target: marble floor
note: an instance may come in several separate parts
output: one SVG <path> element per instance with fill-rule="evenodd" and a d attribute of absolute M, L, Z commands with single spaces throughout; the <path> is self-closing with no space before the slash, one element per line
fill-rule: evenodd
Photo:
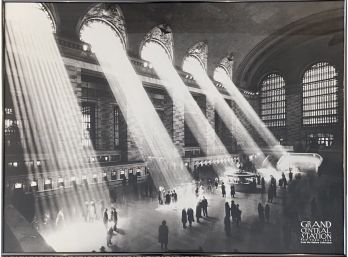
<path fill-rule="evenodd" d="M 169 230 L 168 252 L 203 252 L 218 253 L 222 252 L 231 253 L 271 253 L 302 252 L 307 251 L 299 243 L 298 236 L 294 231 L 291 236 L 293 240 L 289 245 L 285 245 L 283 239 L 282 201 L 283 189 L 278 189 L 278 195 L 274 202 L 270 204 L 271 210 L 271 221 L 268 225 L 258 221 L 257 206 L 260 201 L 264 206 L 267 201 L 266 196 L 259 193 L 238 193 L 234 199 L 235 203 L 239 204 L 242 211 L 242 222 L 240 227 L 232 224 L 230 237 L 226 235 L 224 229 L 224 205 L 227 200 L 230 204 L 231 197 L 223 198 L 220 189 L 213 192 L 203 192 L 197 198 L 192 188 L 178 191 L 178 202 L 168 205 L 159 205 L 156 197 L 141 199 L 129 199 L 123 203 L 116 205 L 119 219 L 118 224 L 118 231 L 112 238 L 113 247 L 106 247 L 106 229 L 101 220 L 89 223 L 79 220 L 72 222 L 67 221 L 64 229 L 44 233 L 43 236 L 49 245 L 59 252 L 84 252 L 99 251 L 101 246 L 105 246 L 107 252 L 144 252 L 151 253 L 162 252 L 158 240 L 158 228 L 162 220 L 166 220 Z M 201 223 L 194 222 L 192 228 L 183 229 L 181 222 L 181 209 L 190 207 L 194 209 L 197 202 L 204 195 L 208 200 L 208 218 L 204 218 Z"/>

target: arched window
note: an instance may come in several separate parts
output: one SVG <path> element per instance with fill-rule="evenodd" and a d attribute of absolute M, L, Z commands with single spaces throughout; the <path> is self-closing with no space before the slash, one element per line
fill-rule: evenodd
<path fill-rule="evenodd" d="M 140 51 L 140 55 L 142 59 L 147 60 L 152 56 L 150 55 L 154 55 L 158 54 L 158 50 L 166 52 L 165 53 L 172 62 L 173 58 L 173 35 L 172 31 L 168 25 L 162 24 L 153 28 L 145 37 L 145 38 L 141 44 Z"/>
<path fill-rule="evenodd" d="M 225 57 L 221 60 L 219 65 L 215 68 L 213 76 L 214 80 L 219 82 L 222 83 L 227 82 L 224 80 L 232 80 L 233 66 L 234 60 L 233 62 L 233 57 L 232 52 L 229 56 Z"/>
<path fill-rule="evenodd" d="M 53 33 L 56 33 L 57 29 L 56 21 L 55 20 L 52 12 L 50 8 L 47 4 L 38 3 L 37 5 L 39 9 L 40 9 L 45 13 L 47 20 L 49 20 L 51 27 Z"/>
<path fill-rule="evenodd" d="M 124 49 L 126 49 L 127 43 L 127 39 L 125 26 L 125 22 L 123 14 L 120 8 L 117 4 L 100 3 L 93 6 L 83 17 L 79 22 L 78 27 L 80 35 L 80 39 L 85 42 L 90 43 L 92 38 L 93 39 L 96 37 L 100 37 L 104 39 L 102 35 L 114 34 L 119 41 L 122 45 Z M 99 35 L 96 35 L 95 31 L 98 31 Z"/>
<path fill-rule="evenodd" d="M 337 123 L 338 119 L 338 102 L 337 98 L 338 86 L 338 82 L 337 78 L 338 74 L 335 68 L 327 62 L 320 62 L 313 65 L 307 70 L 306 70 L 302 79 L 303 99 L 303 125 L 307 126 L 316 125 L 320 125 Z"/>
<path fill-rule="evenodd" d="M 269 127 L 281 127 L 286 125 L 285 95 L 285 82 L 283 78 L 279 75 L 274 73 L 265 77 L 261 82 L 261 118 L 264 123 Z"/>
<path fill-rule="evenodd" d="M 228 74 L 224 68 L 220 66 L 218 66 L 215 70 L 213 76 L 214 80 L 220 82 L 220 83 L 224 83 L 226 79 L 230 78 L 229 77 Z"/>
<path fill-rule="evenodd" d="M 207 42 L 203 41 L 196 44 L 189 48 L 185 57 L 183 61 L 183 65 L 182 67 L 185 72 L 191 73 L 192 69 L 196 69 L 197 65 L 203 67 L 204 70 L 206 70 L 207 66 L 208 47 Z"/>

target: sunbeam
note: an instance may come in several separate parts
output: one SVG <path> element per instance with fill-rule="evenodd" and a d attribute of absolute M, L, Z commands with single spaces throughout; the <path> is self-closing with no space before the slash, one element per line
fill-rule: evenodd
<path fill-rule="evenodd" d="M 182 183 L 186 183 L 190 181 L 190 177 L 186 169 L 176 148 L 172 142 L 145 90 L 139 78 L 131 64 L 120 40 L 110 26 L 102 22 L 95 21 L 83 26 L 81 30 L 81 36 L 82 40 L 90 44 L 105 74 L 115 98 L 119 105 L 122 112 L 126 117 L 127 125 L 138 148 L 142 154 L 142 156 L 149 166 L 150 173 L 157 187 L 162 186 L 172 188 Z"/>
<path fill-rule="evenodd" d="M 21 136 L 25 139 L 23 144 L 24 154 L 29 156 L 35 160 L 41 160 L 41 165 L 42 171 L 34 170 L 28 177 L 33 180 L 39 178 L 44 179 L 44 184 L 40 191 L 44 191 L 52 187 L 54 178 L 58 183 L 58 187 L 72 187 L 67 179 L 67 174 L 78 177 L 92 169 L 97 173 L 102 172 L 98 165 L 88 165 L 88 158 L 93 155 L 93 148 L 85 149 L 82 145 L 83 132 L 81 128 L 82 114 L 54 37 L 51 23 L 43 11 L 41 4 L 35 4 L 11 3 L 6 6 L 5 47 L 5 62 L 9 85 L 17 120 L 22 121 L 25 129 L 19 131 L 25 131 Z M 103 200 L 109 202 L 108 191 L 104 185 L 96 184 L 92 187 L 83 187 L 69 192 L 69 197 L 63 193 L 60 201 L 55 198 L 42 197 L 42 202 L 37 204 L 36 216 L 40 216 L 47 211 L 54 217 L 58 211 L 64 210 L 65 214 L 72 214 L 72 210 L 84 213 L 83 199 Z M 50 155 L 49 159 L 42 160 L 44 155 Z"/>
<path fill-rule="evenodd" d="M 252 107 L 234 84 L 232 80 L 228 76 L 226 72 L 219 72 L 216 79 L 221 82 L 228 93 L 232 98 L 233 101 L 238 105 L 240 110 L 244 113 L 249 123 L 253 126 L 255 130 L 269 146 L 273 154 L 279 157 L 286 153 L 283 148 L 279 143 L 274 136 L 266 126 Z"/>
<path fill-rule="evenodd" d="M 148 42 L 150 43 L 145 44 L 142 50 L 142 58 L 150 62 L 159 76 L 173 100 L 173 104 L 179 103 L 183 103 L 185 111 L 185 120 L 187 123 L 197 141 L 207 156 L 218 155 L 228 156 L 229 154 L 224 145 L 216 134 L 213 128 L 204 115 L 184 83 L 175 69 L 163 48 L 159 44 Z"/>

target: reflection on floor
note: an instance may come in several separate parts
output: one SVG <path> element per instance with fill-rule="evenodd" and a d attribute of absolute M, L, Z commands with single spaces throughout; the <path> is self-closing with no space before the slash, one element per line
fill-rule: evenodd
<path fill-rule="evenodd" d="M 157 195 L 152 198 L 148 197 L 131 196 L 127 193 L 127 198 L 114 205 L 118 212 L 118 230 L 112 239 L 113 247 L 106 247 L 106 228 L 100 219 L 94 222 L 84 222 L 81 217 L 73 221 L 67 221 L 64 229 L 42 232 L 49 245 L 59 252 L 85 252 L 98 251 L 103 245 L 110 252 L 162 252 L 158 240 L 158 228 L 164 218 L 169 228 L 169 238 L 168 251 L 173 252 L 224 252 L 231 253 L 235 252 L 248 253 L 304 253 L 319 252 L 326 253 L 339 252 L 343 245 L 338 236 L 343 233 L 341 226 L 332 227 L 333 245 L 312 245 L 300 244 L 300 220 L 309 220 L 310 212 L 310 206 L 307 201 L 317 196 L 319 207 L 322 215 L 320 219 L 330 220 L 335 224 L 341 224 L 340 203 L 339 180 L 331 176 L 323 176 L 319 178 L 315 175 L 291 182 L 287 190 L 277 187 L 277 198 L 270 205 L 271 213 L 270 223 L 261 223 L 258 218 L 257 204 L 261 202 L 264 207 L 267 202 L 267 194 L 260 194 L 260 188 L 254 193 L 237 193 L 234 199 L 235 203 L 240 205 L 242 212 L 242 222 L 239 228 L 232 223 L 231 236 L 226 236 L 224 229 L 225 201 L 232 202 L 228 185 L 227 188 L 227 198 L 222 197 L 220 187 L 211 191 L 205 189 L 196 196 L 195 187 L 192 183 L 176 189 L 178 196 L 178 201 L 169 205 L 158 205 Z M 208 218 L 204 218 L 199 225 L 196 221 L 191 228 L 182 229 L 181 221 L 181 208 L 195 208 L 197 202 L 204 196 L 208 199 Z M 283 225 L 285 221 L 283 207 L 284 200 L 286 195 L 291 208 L 295 207 L 299 213 L 298 220 L 291 224 L 291 238 L 290 243 L 285 243 Z M 337 209 L 338 216 L 331 212 L 332 208 Z M 324 199 L 329 196 L 330 201 Z M 293 205 L 296 200 L 298 206 Z"/>

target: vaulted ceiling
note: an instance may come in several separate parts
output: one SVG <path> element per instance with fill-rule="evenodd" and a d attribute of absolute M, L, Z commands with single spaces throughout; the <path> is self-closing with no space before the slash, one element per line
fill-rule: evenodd
<path fill-rule="evenodd" d="M 183 59 L 188 48 L 200 41 L 207 40 L 209 49 L 208 58 L 208 70 L 210 74 L 222 58 L 233 52 L 235 60 L 234 70 L 238 70 L 238 67 L 254 48 L 271 35 L 277 35 L 281 29 L 307 17 L 338 8 L 343 18 L 344 7 L 344 1 L 321 1 L 311 2 L 284 2 L 204 3 L 119 3 L 125 17 L 128 40 L 128 52 L 134 56 L 139 56 L 139 46 L 144 37 L 154 26 L 165 23 L 172 28 L 174 35 L 174 59 L 177 66 L 181 67 Z M 88 3 L 53 3 L 58 22 L 58 35 L 78 41 L 77 23 L 94 4 Z M 337 30 L 343 30 L 343 19 L 332 26 L 337 26 Z M 307 31 L 304 33 L 312 33 Z"/>

